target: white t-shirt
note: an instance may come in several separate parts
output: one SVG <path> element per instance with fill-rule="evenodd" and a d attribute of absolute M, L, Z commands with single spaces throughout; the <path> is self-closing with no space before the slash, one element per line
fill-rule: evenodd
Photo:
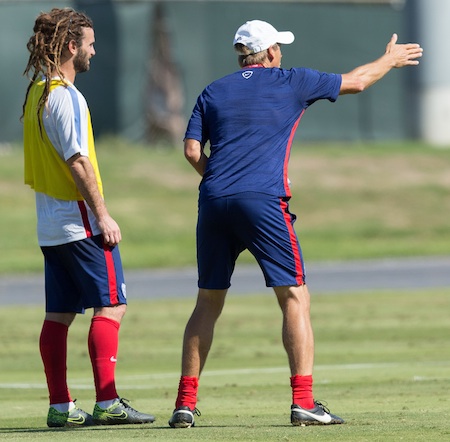
<path fill-rule="evenodd" d="M 88 157 L 88 108 L 85 98 L 70 82 L 68 87 L 59 86 L 51 91 L 43 113 L 43 121 L 45 130 L 52 144 L 62 159 L 67 160 L 77 153 Z M 96 235 L 101 233 L 96 220 L 88 205 L 83 201 L 67 201 L 53 198 L 43 193 L 36 192 L 37 228 L 38 241 L 40 246 L 54 246 L 84 239 L 90 234 Z"/>

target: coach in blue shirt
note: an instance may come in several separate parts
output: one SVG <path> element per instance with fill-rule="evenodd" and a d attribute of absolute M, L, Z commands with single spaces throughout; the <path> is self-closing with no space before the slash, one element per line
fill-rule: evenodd
<path fill-rule="evenodd" d="M 268 287 L 273 287 L 283 314 L 282 339 L 290 364 L 292 394 L 291 421 L 292 425 L 339 424 L 345 422 L 313 398 L 312 388 L 314 341 L 310 318 L 310 297 L 306 283 L 301 247 L 293 226 L 296 218 L 289 210 L 288 202 L 291 196 L 288 175 L 288 162 L 294 134 L 304 112 L 315 101 L 325 99 L 334 102 L 339 95 L 359 93 L 378 81 L 392 69 L 417 64 L 423 49 L 417 44 L 397 44 L 397 34 L 393 35 L 383 56 L 346 74 L 329 74 L 305 68 L 281 69 L 281 44 L 292 44 L 295 35 L 288 31 L 279 32 L 267 22 L 254 20 L 241 25 L 235 36 L 234 45 L 242 69 L 209 84 L 199 96 L 188 125 L 185 137 L 185 157 L 201 176 L 197 232 L 198 284 L 199 290 L 196 306 L 186 327 L 183 344 L 182 371 L 174 413 L 168 422 L 171 427 L 186 428 L 193 426 L 197 400 L 198 381 L 212 343 L 215 323 L 221 313 L 237 257 L 246 248 L 252 253 L 262 270 Z M 209 157 L 204 151 L 207 141 L 211 146 Z"/>

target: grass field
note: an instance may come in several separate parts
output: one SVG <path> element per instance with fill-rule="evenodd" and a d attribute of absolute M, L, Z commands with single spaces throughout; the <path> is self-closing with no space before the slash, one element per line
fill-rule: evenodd
<path fill-rule="evenodd" d="M 68 437 L 75 441 L 125 440 L 194 441 L 356 441 L 438 441 L 450 439 L 448 384 L 450 380 L 450 360 L 448 350 L 448 317 L 450 289 L 427 291 L 360 293 L 341 295 L 317 295 L 313 297 L 312 313 L 316 339 L 315 397 L 327 402 L 332 411 L 346 419 L 346 425 L 327 427 L 291 427 L 289 421 L 290 393 L 287 363 L 280 337 L 281 317 L 274 297 L 267 295 L 230 296 L 217 326 L 215 340 L 200 386 L 198 407 L 202 412 L 195 429 L 172 430 L 166 425 L 174 404 L 179 374 L 181 339 L 185 322 L 193 306 L 193 299 L 130 302 L 129 311 L 122 327 L 117 375 L 119 392 L 140 410 L 154 413 L 158 420 L 152 425 L 125 427 L 99 427 L 88 429 L 58 430 L 46 428 L 47 393 L 37 345 L 42 316 L 41 307 L 3 307 L 0 311 L 0 335 L 2 339 L 0 350 L 0 440 L 53 441 Z M 79 405 L 90 411 L 94 402 L 92 379 L 85 340 L 90 317 L 86 315 L 78 318 L 70 333 L 69 375 L 71 390 Z"/>
<path fill-rule="evenodd" d="M 294 428 L 289 424 L 290 391 L 286 357 L 281 342 L 281 315 L 273 295 L 230 296 L 218 324 L 214 344 L 201 381 L 198 407 L 202 412 L 195 429 L 173 430 L 166 426 L 174 405 L 179 376 L 181 343 L 184 326 L 193 307 L 194 299 L 131 301 L 122 329 L 117 376 L 119 392 L 138 409 L 156 414 L 157 420 L 153 425 L 64 430 L 46 428 L 47 392 L 38 349 L 38 340 L 43 314 L 43 306 L 3 306 L 0 310 L 0 440 L 59 441 L 68 436 L 73 441 L 239 441 L 432 441 L 450 440 L 449 400 L 450 358 L 448 351 L 450 288 L 423 291 L 356 293 L 313 296 L 312 313 L 316 339 L 315 398 L 328 402 L 331 411 L 347 419 L 344 426 Z M 290 170 L 294 196 L 290 210 L 298 215 L 297 227 L 306 261 L 449 254 L 450 150 L 438 150 L 422 144 L 402 144 L 308 145 L 293 149 Z M 97 146 L 109 209 L 121 225 L 124 240 L 121 247 L 125 268 L 138 268 L 195 265 L 194 239 L 198 177 L 185 161 L 181 151 L 161 151 L 104 139 Z M 22 184 L 22 156 L 19 148 L 0 150 L 0 274 L 42 271 L 42 258 L 36 242 L 33 192 Z M 69 378 L 72 393 L 81 407 L 91 412 L 94 402 L 93 384 L 86 342 L 90 316 L 79 316 L 70 332 Z"/>
<path fill-rule="evenodd" d="M 448 216 L 450 208 L 450 149 L 438 149 L 419 143 L 376 143 L 372 144 L 296 145 L 292 152 L 289 172 L 294 196 L 291 201 L 291 211 L 298 216 L 296 227 L 300 237 L 306 260 L 377 258 L 391 256 L 444 255 L 450 253 L 450 242 L 442 240 L 450 235 Z M 138 268 L 195 265 L 195 230 L 199 176 L 186 162 L 181 150 L 157 150 L 144 146 L 132 145 L 115 140 L 103 140 L 98 143 L 98 153 L 105 189 L 105 196 L 110 212 L 119 222 L 123 235 L 121 247 L 125 268 Z M 42 258 L 37 245 L 35 230 L 35 213 L 33 192 L 22 183 L 22 150 L 18 147 L 0 152 L 0 273 L 42 270 Z M 244 255 L 244 261 L 251 258 Z"/>

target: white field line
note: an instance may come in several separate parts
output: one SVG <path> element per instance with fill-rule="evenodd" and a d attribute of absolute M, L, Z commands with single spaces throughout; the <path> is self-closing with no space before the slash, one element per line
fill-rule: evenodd
<path fill-rule="evenodd" d="M 450 361 L 431 361 L 418 363 L 404 362 L 376 363 L 342 364 L 318 365 L 314 367 L 314 371 L 331 371 L 342 370 L 347 371 L 391 369 L 400 368 L 406 366 L 410 368 L 417 368 L 443 366 L 450 366 Z M 179 379 L 180 373 L 161 373 L 137 375 L 121 376 L 118 382 L 120 389 L 152 389 L 159 388 L 163 385 L 124 385 L 123 382 L 162 380 L 163 379 Z M 202 378 L 215 376 L 269 374 L 280 373 L 289 373 L 288 368 L 286 366 L 282 367 L 250 368 L 203 371 Z M 47 385 L 43 383 L 0 383 L 0 389 L 47 389 Z M 69 383 L 70 387 L 75 389 L 93 389 L 93 380 L 79 379 Z M 425 381 L 435 378 L 420 376 L 412 376 L 413 381 Z M 325 381 L 322 383 L 329 383 L 329 381 Z"/>

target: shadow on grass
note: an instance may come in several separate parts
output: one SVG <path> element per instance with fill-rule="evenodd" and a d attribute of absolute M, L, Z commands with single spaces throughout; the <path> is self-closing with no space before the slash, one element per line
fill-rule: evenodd
<path fill-rule="evenodd" d="M 198 431 L 211 429 L 230 428 L 252 428 L 252 425 L 232 424 L 234 425 L 206 425 L 202 426 L 196 425 L 194 429 L 175 429 L 168 426 L 157 426 L 150 424 L 140 424 L 138 425 L 107 425 L 93 426 L 81 428 L 74 427 L 52 428 L 0 428 L 0 434 L 27 433 L 38 434 L 53 433 L 58 432 L 62 433 L 74 431 L 76 432 L 91 431 L 101 431 L 110 430 L 113 428 L 122 430 L 135 431 L 146 429 L 161 430 L 166 430 L 176 432 L 183 431 Z M 274 424 L 266 426 L 269 428 L 281 428 L 292 427 L 291 424 Z"/>
<path fill-rule="evenodd" d="M 60 433 L 75 431 L 75 432 L 111 430 L 113 428 L 123 430 L 130 430 L 155 429 L 170 429 L 170 428 L 163 426 L 158 427 L 151 424 L 137 424 L 135 425 L 103 425 L 84 427 L 73 427 L 51 428 L 0 428 L 0 434 L 19 433 L 53 433 L 62 432 Z"/>

